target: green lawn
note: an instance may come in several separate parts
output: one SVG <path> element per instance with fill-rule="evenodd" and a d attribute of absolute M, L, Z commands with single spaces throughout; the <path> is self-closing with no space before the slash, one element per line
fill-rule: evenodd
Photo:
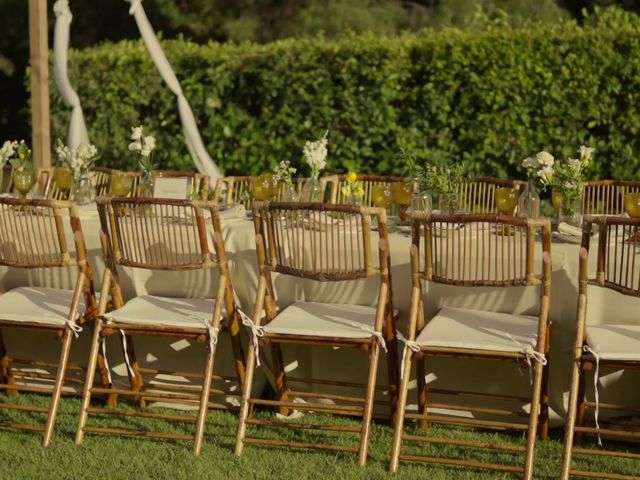
<path fill-rule="evenodd" d="M 515 478 L 508 474 L 401 463 L 399 473 L 394 477 L 387 473 L 392 430 L 387 422 L 376 422 L 373 427 L 368 465 L 363 469 L 358 468 L 355 455 L 330 453 L 322 451 L 299 451 L 247 446 L 243 456 L 238 458 L 233 455 L 237 417 L 233 412 L 211 411 L 208 418 L 206 438 L 202 454 L 197 457 L 191 454 L 191 443 L 124 437 L 87 435 L 81 447 L 73 443 L 79 407 L 79 399 L 63 399 L 52 446 L 46 449 L 41 446 L 41 435 L 23 431 L 0 430 L 0 479 L 42 478 L 53 479 L 107 478 L 112 479 L 125 478 L 148 479 L 168 478 L 177 479 L 269 479 L 274 478 L 373 479 L 377 478 L 478 480 L 483 479 Z M 536 459 L 536 479 L 554 479 L 558 477 L 560 456 L 562 451 L 561 431 L 554 431 L 552 440 L 538 443 Z M 149 428 L 170 432 L 190 433 L 191 425 L 173 423 L 149 419 L 105 420 L 92 415 L 89 420 L 91 425 L 106 425 Z M 640 473 L 640 461 L 600 459 L 588 460 L 600 468 L 627 474 Z M 292 440 L 310 440 L 322 435 L 325 442 L 328 434 L 338 442 L 355 444 L 356 434 L 318 433 L 278 429 Z M 492 433 L 476 433 L 450 428 L 434 428 L 431 434 L 478 440 L 503 437 Z M 2 410 L 0 420 L 28 421 L 37 419 L 35 414 Z M 354 424 L 352 419 L 321 415 L 309 415 L 305 418 L 335 424 Z M 48 397 L 23 394 L 18 399 L 19 403 L 47 405 Z M 495 461 L 510 454 L 486 452 L 472 454 L 478 460 Z M 440 447 L 433 447 L 434 455 L 449 453 L 467 454 L 450 448 L 447 452 Z M 258 431 L 261 436 L 271 436 L 273 431 L 263 427 Z M 509 437 L 511 441 L 523 442 L 522 437 Z M 429 446 L 421 445 L 422 453 Z M 630 447 L 636 453 L 639 447 Z M 581 467 L 590 467 L 584 462 Z"/>

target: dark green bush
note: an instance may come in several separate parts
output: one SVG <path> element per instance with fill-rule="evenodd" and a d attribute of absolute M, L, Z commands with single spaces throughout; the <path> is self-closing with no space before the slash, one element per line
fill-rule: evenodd
<path fill-rule="evenodd" d="M 261 173 L 287 158 L 300 167 L 302 147 L 306 139 L 316 139 L 329 129 L 329 171 L 353 169 L 364 172 L 400 173 L 402 167 L 398 152 L 403 146 L 414 150 L 421 159 L 447 158 L 453 161 L 468 160 L 476 174 L 521 177 L 518 165 L 523 158 L 544 148 L 558 156 L 570 156 L 581 143 L 596 147 L 597 153 L 589 175 L 595 177 L 636 178 L 640 160 L 636 155 L 640 141 L 640 18 L 611 9 L 603 17 L 588 19 L 583 27 L 571 22 L 556 24 L 532 24 L 519 30 L 496 24 L 481 34 L 449 30 L 392 38 L 352 34 L 335 41 L 315 40 L 287 40 L 264 45 L 211 43 L 203 46 L 179 39 L 162 43 L 194 111 L 210 154 L 226 173 Z M 102 152 L 102 164 L 131 168 L 135 159 L 127 150 L 129 126 L 143 124 L 159 138 L 159 163 L 166 168 L 192 169 L 192 163 L 184 144 L 174 95 L 163 83 L 141 42 L 124 42 L 71 52 L 69 72 L 81 98 L 91 138 Z M 63 136 L 69 112 L 55 93 L 52 102 L 53 136 Z"/>

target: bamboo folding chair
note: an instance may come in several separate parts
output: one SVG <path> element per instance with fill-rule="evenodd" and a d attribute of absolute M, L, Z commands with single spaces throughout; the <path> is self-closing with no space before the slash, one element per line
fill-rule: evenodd
<path fill-rule="evenodd" d="M 108 196 L 111 192 L 111 176 L 113 169 L 106 167 L 100 167 L 98 166 L 93 168 L 94 176 L 94 183 L 97 197 L 104 196 Z"/>
<path fill-rule="evenodd" d="M 362 206 L 373 206 L 372 195 L 372 190 L 375 185 L 392 185 L 396 183 L 405 183 L 411 179 L 403 177 L 365 174 L 358 174 L 357 179 L 360 183 L 364 191 L 364 195 L 362 201 Z M 346 200 L 342 192 L 342 187 L 346 185 L 347 174 L 344 174 L 327 176 L 320 178 L 323 195 L 328 196 L 330 203 L 344 204 Z"/>
<path fill-rule="evenodd" d="M 501 187 L 512 188 L 517 188 L 521 193 L 524 189 L 526 182 L 517 180 L 501 179 L 489 177 L 480 177 L 472 180 L 461 182 L 457 187 L 460 207 L 466 212 L 474 214 L 479 213 L 496 213 L 498 212 L 495 200 L 495 193 L 496 189 Z M 442 208 L 441 201 L 438 208 Z"/>
<path fill-rule="evenodd" d="M 640 277 L 636 260 L 640 252 L 639 219 L 605 216 L 585 215 L 583 219 L 583 233 L 579 261 L 579 286 L 576 322 L 577 327 L 573 355 L 571 383 L 565 434 L 561 479 L 567 480 L 570 476 L 615 479 L 637 479 L 638 475 L 624 475 L 611 472 L 597 472 L 571 469 L 572 454 L 615 457 L 640 460 L 640 454 L 625 451 L 600 448 L 594 449 L 574 447 L 574 436 L 596 436 L 619 441 L 640 441 L 640 423 L 637 419 L 628 419 L 629 415 L 637 414 L 638 410 L 615 402 L 598 402 L 597 389 L 599 370 L 603 368 L 624 369 L 640 369 L 640 325 L 620 324 L 586 325 L 588 285 L 610 289 L 627 296 L 640 297 Z M 588 279 L 588 259 L 593 227 L 598 229 L 596 278 Z M 586 377 L 595 365 L 594 382 L 596 386 L 596 402 L 586 400 Z M 599 408 L 627 414 L 627 418 L 598 421 Z M 594 418 L 586 425 L 588 409 L 594 409 Z"/>
<path fill-rule="evenodd" d="M 70 190 L 61 190 L 55 182 L 54 173 L 55 167 L 48 168 L 38 169 L 36 185 L 34 187 L 34 191 L 41 192 L 45 198 L 57 200 L 69 200 Z M 104 196 L 109 195 L 110 189 L 111 173 L 112 169 L 105 167 L 95 167 L 93 170 L 93 176 L 92 180 L 96 190 L 96 196 Z"/>
<path fill-rule="evenodd" d="M 196 172 L 186 171 L 154 170 L 152 174 L 154 178 L 186 178 L 190 179 L 189 193 L 190 199 L 197 200 L 208 200 L 209 188 L 210 180 L 208 175 L 204 175 Z M 142 172 L 131 172 L 134 177 L 132 190 L 130 196 L 133 197 L 139 197 L 142 177 Z M 187 192 L 185 192 L 185 197 L 187 196 Z"/>
<path fill-rule="evenodd" d="M 21 391 L 51 394 L 51 401 L 48 408 L 32 407 L 10 403 L 0 403 L 1 408 L 35 412 L 48 415 L 45 426 L 29 423 L 0 422 L 0 426 L 42 432 L 44 447 L 50 444 L 68 364 L 68 359 L 72 341 L 82 329 L 82 324 L 95 318 L 96 308 L 92 275 L 76 206 L 69 202 L 46 200 L 24 200 L 9 198 L 0 198 L 0 266 L 24 269 L 54 269 L 58 267 L 78 267 L 74 290 L 67 290 L 42 287 L 18 287 L 10 290 L 0 296 L 0 326 L 52 332 L 61 343 L 61 348 L 58 363 L 12 359 L 9 354 L 0 330 L 0 388 L 10 397 Z M 29 364 L 56 368 L 56 374 L 23 372 L 11 369 L 13 364 Z M 32 385 L 35 378 L 41 381 L 53 381 L 53 387 Z M 72 235 L 65 232 L 65 225 L 69 221 Z M 17 384 L 17 379 L 29 381 L 29 385 Z M 106 372 L 102 371 L 103 383 L 107 384 Z M 75 243 L 75 255 L 68 247 Z"/>
<path fill-rule="evenodd" d="M 255 445 L 322 449 L 358 453 L 360 466 L 366 463 L 379 353 L 381 348 L 388 349 L 389 398 L 392 415 L 395 409 L 397 386 L 397 348 L 395 336 L 390 273 L 390 262 L 385 213 L 383 209 L 313 203 L 275 203 L 259 202 L 255 204 L 254 217 L 260 274 L 253 323 L 248 323 L 252 330 L 252 345 L 247 356 L 247 374 L 243 392 L 235 452 L 240 456 L 245 445 Z M 343 387 L 356 385 L 317 379 L 296 379 L 285 375 L 281 343 L 358 348 L 370 357 L 366 384 L 364 397 L 294 391 L 288 386 L 293 383 L 330 384 Z M 349 281 L 379 276 L 377 307 L 309 302 L 297 302 L 278 311 L 272 273 L 324 282 Z M 247 425 L 289 429 L 293 428 L 347 432 L 360 434 L 359 447 L 317 443 L 313 444 L 247 436 Z M 278 407 L 281 414 L 288 415 L 294 410 L 329 412 L 363 418 L 361 427 L 320 425 L 262 420 L 252 416 L 255 405 Z M 251 398 L 251 384 L 258 353 L 258 335 L 262 345 L 270 344 L 277 394 L 276 401 Z M 372 219 L 378 220 L 379 269 L 374 265 L 370 227 Z M 336 404 L 323 403 L 316 399 L 328 399 Z M 303 403 L 294 402 L 297 397 L 310 401 Z M 263 310 L 266 317 L 265 324 L 260 324 Z"/>
<path fill-rule="evenodd" d="M 640 191 L 640 181 L 610 180 L 586 181 L 583 186 L 581 204 L 582 214 L 620 215 L 625 212 L 624 205 L 624 194 Z"/>
<path fill-rule="evenodd" d="M 198 454 L 201 449 L 208 407 L 224 407 L 224 404 L 209 402 L 210 395 L 238 395 L 219 389 L 211 389 L 212 380 L 230 380 L 230 377 L 213 376 L 215 354 L 219 330 L 229 331 L 235 359 L 237 378 L 242 386 L 244 377 L 244 358 L 240 342 L 239 314 L 234 302 L 234 294 L 217 209 L 213 202 L 143 198 L 98 198 L 101 232 L 107 254 L 97 321 L 93 337 L 89 365 L 75 443 L 81 443 L 85 433 L 118 434 L 180 440 L 193 440 L 193 453 Z M 201 299 L 175 298 L 143 295 L 124 302 L 117 266 L 178 272 L 198 270 L 218 271 L 217 291 L 211 298 Z M 136 360 L 131 335 L 144 335 L 193 339 L 206 344 L 206 360 L 203 375 L 141 367 Z M 120 332 L 125 336 L 125 353 L 131 389 L 117 389 L 93 388 L 93 371 L 102 338 Z M 93 427 L 87 425 L 88 413 L 111 416 L 134 416 L 196 423 L 196 435 L 186 435 L 125 429 Z M 96 393 L 132 396 L 142 408 L 148 400 L 199 405 L 197 420 L 192 416 L 168 415 L 146 412 L 91 408 L 90 399 Z M 148 374 L 179 375 L 202 379 L 202 387 L 160 385 L 156 384 L 146 387 L 142 376 Z M 210 240 L 204 213 L 210 215 L 213 226 L 213 253 L 209 247 Z M 110 292 L 115 309 L 105 315 L 106 299 Z"/>
<path fill-rule="evenodd" d="M 537 220 L 485 214 L 469 215 L 428 215 L 423 212 L 413 212 L 411 259 L 412 283 L 411 306 L 405 351 L 401 369 L 402 375 L 389 471 L 396 472 L 400 460 L 499 470 L 523 474 L 525 479 L 532 479 L 536 433 L 545 439 L 548 431 L 548 408 L 546 356 L 549 350 L 550 240 L 550 224 L 548 219 Z M 428 387 L 425 381 L 425 359 L 437 357 L 511 361 L 520 368 L 529 366 L 533 371 L 530 397 L 481 392 L 471 389 L 464 391 Z M 474 286 L 507 287 L 540 285 L 541 291 L 538 317 L 456 308 L 445 306 L 426 323 L 422 281 L 454 286 Z M 512 429 L 527 433 L 526 447 L 519 445 L 477 442 L 404 434 L 404 419 L 418 420 L 423 429 L 430 423 L 501 430 Z M 513 453 L 525 452 L 524 466 L 481 462 L 468 459 L 409 455 L 401 453 L 401 443 L 410 441 L 465 447 L 476 449 L 484 448 Z M 504 408 L 488 408 L 433 402 L 427 398 L 432 394 L 455 398 L 477 395 L 498 402 L 505 399 L 525 404 L 530 402 L 530 411 L 528 415 Z M 418 413 L 405 412 L 412 362 L 417 367 Z M 538 231 L 542 233 L 542 271 L 540 280 L 534 273 L 534 239 Z M 473 418 L 464 418 L 451 414 L 437 413 L 440 409 L 472 412 Z M 501 421 L 474 418 L 479 414 L 505 415 L 509 420 Z M 514 416 L 528 416 L 528 424 L 512 420 Z"/>

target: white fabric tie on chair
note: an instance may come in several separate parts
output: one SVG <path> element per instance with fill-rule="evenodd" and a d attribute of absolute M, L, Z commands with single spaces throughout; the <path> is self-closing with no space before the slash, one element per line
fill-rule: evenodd
<path fill-rule="evenodd" d="M 599 431 L 600 428 L 598 420 L 599 412 L 599 392 L 598 388 L 599 374 L 599 362 L 600 358 L 596 351 L 588 345 L 584 345 L 583 350 L 593 355 L 596 362 L 596 366 L 594 374 L 594 382 L 595 408 L 595 412 L 594 417 L 596 428 Z M 602 442 L 600 434 L 598 432 L 597 436 L 598 440 L 598 445 L 602 447 Z"/>
<path fill-rule="evenodd" d="M 356 322 L 350 322 L 351 325 L 360 329 L 376 337 L 379 341 L 383 350 L 388 353 L 385 340 L 381 332 L 377 332 L 371 326 L 363 324 Z"/>
<path fill-rule="evenodd" d="M 210 351 L 213 351 L 214 345 L 216 345 L 218 340 L 218 335 L 220 330 L 218 327 L 214 327 L 206 320 L 194 315 L 189 315 L 188 317 L 194 320 L 202 322 L 207 330 L 209 337 L 209 345 Z"/>
<path fill-rule="evenodd" d="M 408 354 L 409 349 L 415 353 L 419 352 L 421 348 L 419 342 L 409 340 L 405 337 L 399 332 L 396 332 L 397 338 L 405 344 L 405 348 L 404 346 L 401 362 L 400 369 L 400 377 L 402 380 L 404 373 L 404 366 L 407 354 Z"/>
<path fill-rule="evenodd" d="M 521 348 L 520 352 L 525 356 L 529 369 L 530 383 L 533 384 L 533 378 L 532 359 L 538 362 L 543 366 L 547 365 L 547 360 L 545 355 L 535 350 L 529 345 L 525 347 L 519 342 L 510 334 L 505 332 L 506 336 Z"/>
<path fill-rule="evenodd" d="M 256 365 L 260 367 L 259 350 L 259 343 L 258 345 L 259 338 L 264 336 L 265 332 L 262 326 L 255 325 L 252 319 L 250 318 L 239 309 L 238 310 L 242 319 L 242 324 L 248 328 L 251 331 L 254 354 L 256 361 Z"/>
<path fill-rule="evenodd" d="M 82 332 L 83 328 L 74 321 L 67 319 L 63 320 L 67 326 L 67 327 L 71 329 L 73 333 L 75 338 L 78 338 L 80 332 Z M 48 318 L 59 320 L 60 316 L 52 314 L 46 314 L 45 312 L 45 316 Z"/>

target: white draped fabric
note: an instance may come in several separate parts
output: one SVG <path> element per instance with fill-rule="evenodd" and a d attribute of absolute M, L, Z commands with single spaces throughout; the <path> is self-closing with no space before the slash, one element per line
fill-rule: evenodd
<path fill-rule="evenodd" d="M 188 149 L 199 171 L 210 176 L 213 181 L 222 176 L 217 166 L 206 150 L 197 127 L 193 113 L 182 91 L 180 84 L 167 59 L 145 13 L 140 0 L 124 0 L 132 4 L 128 13 L 134 16 L 137 25 L 148 51 L 161 75 L 164 81 L 177 97 L 180 117 Z"/>
<path fill-rule="evenodd" d="M 69 7 L 68 0 L 57 0 L 54 6 L 54 11 L 56 18 L 54 30 L 54 40 L 53 44 L 54 52 L 54 76 L 56 84 L 64 102 L 72 109 L 68 132 L 67 144 L 72 151 L 81 143 L 88 144 L 89 140 L 82 109 L 79 97 L 70 82 L 67 69 L 70 27 L 73 18 Z"/>

